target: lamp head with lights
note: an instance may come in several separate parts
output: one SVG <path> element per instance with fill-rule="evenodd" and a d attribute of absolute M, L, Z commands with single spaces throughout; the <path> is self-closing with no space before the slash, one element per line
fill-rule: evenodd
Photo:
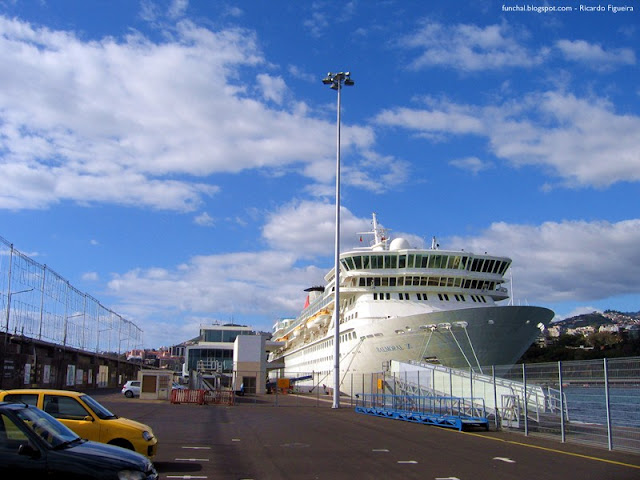
<path fill-rule="evenodd" d="M 329 72 L 326 77 L 322 80 L 323 84 L 332 86 L 330 88 L 337 90 L 343 83 L 347 86 L 352 86 L 356 83 L 350 78 L 350 72 L 345 72 L 335 73 Z"/>

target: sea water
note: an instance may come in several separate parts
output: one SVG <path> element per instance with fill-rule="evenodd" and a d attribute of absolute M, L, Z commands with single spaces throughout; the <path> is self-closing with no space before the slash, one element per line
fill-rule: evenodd
<path fill-rule="evenodd" d="M 568 386 L 563 389 L 567 403 L 569 420 L 579 422 L 603 424 L 607 424 L 607 413 L 605 388 L 601 386 Z M 609 411 L 612 425 L 640 428 L 640 386 L 631 386 L 627 387 L 609 387 Z"/>

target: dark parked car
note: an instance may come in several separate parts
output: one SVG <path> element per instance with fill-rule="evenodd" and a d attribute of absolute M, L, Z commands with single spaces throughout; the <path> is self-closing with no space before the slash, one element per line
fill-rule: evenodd
<path fill-rule="evenodd" d="M 84 440 L 50 415 L 35 407 L 25 404 L 0 402 L 0 470 L 3 478 L 42 478 L 51 479 L 158 480 L 158 475 L 151 461 L 142 455 L 127 449 L 115 446 Z"/>

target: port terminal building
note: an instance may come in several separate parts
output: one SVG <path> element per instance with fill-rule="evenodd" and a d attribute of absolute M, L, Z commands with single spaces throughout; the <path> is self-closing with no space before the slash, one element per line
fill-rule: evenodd
<path fill-rule="evenodd" d="M 184 355 L 185 359 L 182 374 L 184 381 L 189 384 L 189 388 L 204 388 L 206 384 L 215 388 L 219 387 L 230 388 L 237 391 L 262 394 L 266 392 L 267 370 L 267 357 L 269 352 L 278 346 L 277 342 L 270 341 L 271 333 L 258 332 L 247 326 L 232 324 L 214 325 L 200 325 L 200 335 L 185 346 Z"/>

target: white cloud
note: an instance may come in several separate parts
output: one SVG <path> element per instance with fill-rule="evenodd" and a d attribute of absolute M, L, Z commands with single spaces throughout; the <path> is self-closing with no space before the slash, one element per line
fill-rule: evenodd
<path fill-rule="evenodd" d="M 420 135 L 433 138 L 443 134 L 483 134 L 486 129 L 483 118 L 479 116 L 477 108 L 452 103 L 444 101 L 434 104 L 428 109 L 415 109 L 400 107 L 393 109 L 384 110 L 376 116 L 375 121 L 383 125 L 402 127 L 418 131 Z"/>
<path fill-rule="evenodd" d="M 553 321 L 559 321 L 565 319 L 570 318 L 581 315 L 590 314 L 595 312 L 602 313 L 602 310 L 594 307 L 588 306 L 581 306 L 577 307 L 566 314 L 559 316 L 557 314 Z"/>
<path fill-rule="evenodd" d="M 169 319 L 172 315 L 181 318 L 185 315 L 206 315 L 213 311 L 220 315 L 254 315 L 256 322 L 264 322 L 256 327 L 269 329 L 273 320 L 282 315 L 295 315 L 303 307 L 305 287 L 324 283 L 323 278 L 331 266 L 334 245 L 335 207 L 329 204 L 306 202 L 298 202 L 286 206 L 269 216 L 263 228 L 263 236 L 269 247 L 263 251 L 194 256 L 184 264 L 175 266 L 171 269 L 161 268 L 135 269 L 114 276 L 108 284 L 111 295 L 118 298 L 117 310 L 144 327 L 144 318 Z M 343 249 L 358 246 L 357 232 L 371 230 L 370 220 L 358 218 L 344 208 L 341 217 Z M 317 261 L 323 266 L 315 266 Z"/>
<path fill-rule="evenodd" d="M 5 173 L 0 180 L 0 208 L 43 208 L 67 199 L 80 203 L 100 202 L 187 211 L 197 208 L 203 196 L 215 194 L 219 187 L 191 181 L 196 178 L 251 169 L 280 169 L 286 167 L 323 184 L 332 178 L 324 169 L 306 168 L 334 157 L 334 120 L 317 120 L 308 116 L 309 109 L 297 102 L 286 105 L 282 78 L 259 74 L 255 85 L 240 85 L 237 80 L 238 71 L 265 65 L 253 32 L 237 29 L 211 31 L 184 20 L 167 33 L 172 40 L 157 44 L 137 33 L 122 40 L 110 38 L 86 42 L 70 32 L 53 31 L 0 16 L 0 82 L 0 159 Z M 371 128 L 344 125 L 343 152 L 369 151 L 375 139 Z M 279 108 L 274 110 L 249 95 L 258 90 Z"/>
<path fill-rule="evenodd" d="M 497 156 L 517 165 L 531 164 L 549 167 L 569 186 L 586 186 L 607 187 L 617 182 L 640 181 L 640 137 L 636 134 L 640 129 L 640 117 L 630 114 L 618 114 L 608 102 L 595 98 L 579 98 L 571 94 L 549 91 L 540 93 L 533 93 L 513 103 L 487 107 L 460 105 L 449 102 L 441 102 L 425 109 L 398 108 L 381 112 L 375 119 L 378 124 L 405 128 L 429 139 L 441 139 L 456 135 L 470 134 L 487 138 L 490 150 Z"/>
<path fill-rule="evenodd" d="M 214 225 L 214 221 L 212 217 L 206 212 L 203 212 L 203 213 L 199 215 L 194 218 L 194 222 L 198 225 L 203 226 L 212 226 Z"/>
<path fill-rule="evenodd" d="M 313 267 L 295 267 L 296 256 L 279 251 L 264 251 L 193 257 L 188 264 L 179 266 L 172 270 L 160 269 L 136 269 L 114 277 L 107 285 L 112 293 L 120 299 L 118 311 L 125 311 L 130 318 L 148 318 L 159 317 L 168 319 L 172 316 L 195 315 L 205 315 L 215 311 L 219 314 L 258 314 L 263 318 L 267 315 L 269 323 L 283 312 L 294 312 L 302 307 L 304 285 L 311 285 L 321 280 L 324 273 Z"/>
<path fill-rule="evenodd" d="M 405 48 L 420 50 L 421 54 L 410 63 L 409 67 L 417 70 L 435 66 L 449 67 L 467 71 L 476 71 L 498 69 L 509 67 L 530 67 L 540 64 L 548 52 L 544 49 L 538 52 L 529 50 L 522 45 L 517 34 L 507 24 L 493 25 L 482 27 L 467 24 L 447 25 L 425 19 L 418 30 L 400 39 L 399 45 Z"/>
<path fill-rule="evenodd" d="M 480 172 L 494 167 L 491 162 L 485 162 L 480 159 L 476 157 L 464 157 L 466 158 L 455 159 L 450 161 L 449 164 L 458 168 L 465 171 L 469 171 L 473 174 L 476 175 Z"/>
<path fill-rule="evenodd" d="M 244 15 L 244 11 L 240 8 L 236 6 L 230 6 L 226 9 L 225 14 L 231 17 L 238 18 Z"/>
<path fill-rule="evenodd" d="M 263 226 L 263 236 L 272 249 L 296 253 L 301 257 L 313 258 L 320 256 L 330 256 L 334 250 L 335 238 L 335 204 L 318 203 L 306 201 L 304 202 L 295 202 L 286 206 L 269 216 L 267 223 Z M 368 222 L 357 218 L 349 211 L 344 206 L 341 210 L 341 244 L 343 249 L 354 244 L 356 232 L 369 229 Z"/>
<path fill-rule="evenodd" d="M 299 66 L 293 65 L 289 65 L 287 68 L 288 73 L 293 77 L 297 79 L 301 79 L 311 83 L 311 82 L 315 82 L 318 80 L 318 76 L 314 74 L 302 71 Z"/>
<path fill-rule="evenodd" d="M 168 10 L 169 17 L 174 19 L 182 17 L 185 13 L 189 5 L 189 0 L 172 0 Z"/>
<path fill-rule="evenodd" d="M 277 104 L 281 104 L 283 100 L 284 94 L 287 88 L 283 78 L 279 76 L 275 77 L 265 74 L 259 74 L 257 77 L 257 81 L 263 97 L 268 101 L 272 101 Z"/>
<path fill-rule="evenodd" d="M 454 237 L 447 242 L 453 249 L 510 256 L 513 260 L 512 269 L 516 301 L 520 298 L 533 298 L 547 302 L 580 301 L 592 301 L 632 293 L 639 294 L 637 280 L 640 276 L 640 220 L 628 220 L 615 223 L 575 221 L 547 222 L 537 226 L 495 223 L 477 237 Z"/>
<path fill-rule="evenodd" d="M 631 49 L 625 48 L 605 50 L 601 45 L 587 42 L 583 40 L 561 40 L 556 43 L 556 46 L 567 60 L 583 63 L 589 67 L 596 70 L 608 70 L 623 65 L 635 65 L 636 61 L 635 52 Z"/>
<path fill-rule="evenodd" d="M 87 272 L 83 274 L 81 278 L 85 281 L 89 281 L 94 282 L 99 280 L 99 276 L 97 272 Z"/>

